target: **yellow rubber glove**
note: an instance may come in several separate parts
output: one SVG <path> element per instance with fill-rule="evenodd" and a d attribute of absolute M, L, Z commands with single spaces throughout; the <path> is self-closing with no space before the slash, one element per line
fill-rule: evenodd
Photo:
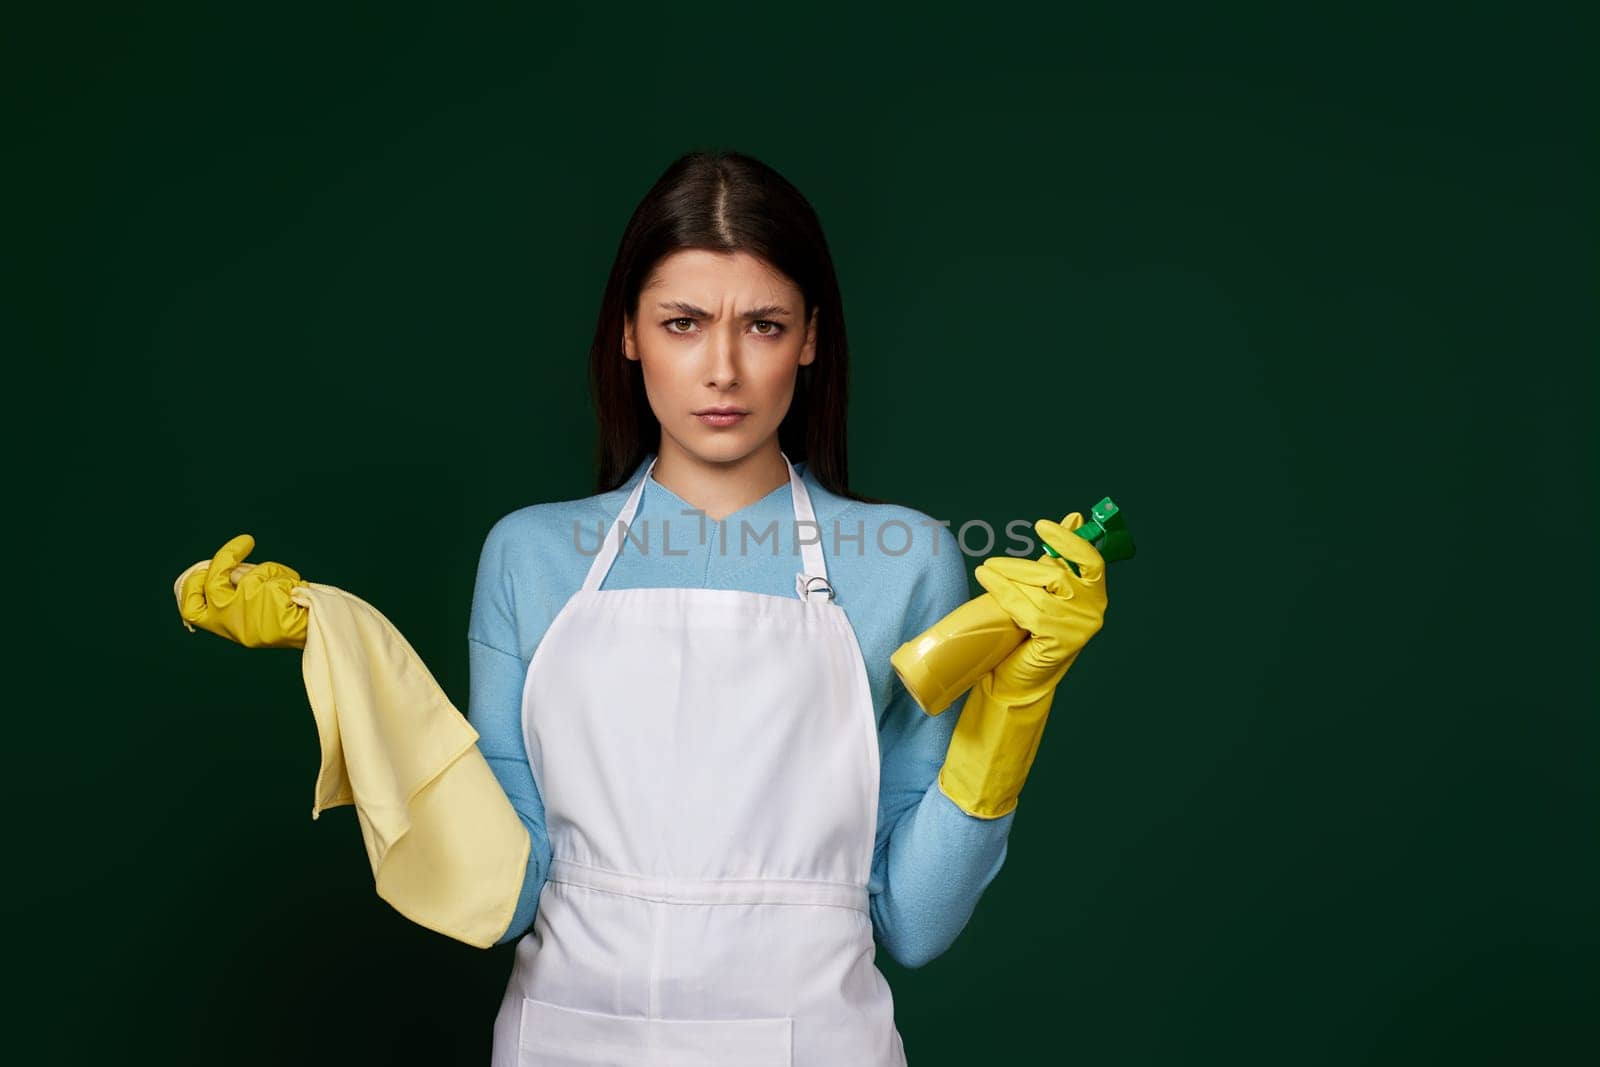
<path fill-rule="evenodd" d="M 253 536 L 241 533 L 222 546 L 211 560 L 198 562 L 180 574 L 173 586 L 183 624 L 192 632 L 197 626 L 249 648 L 304 648 L 308 627 L 308 602 L 303 591 L 295 595 L 292 590 L 305 585 L 300 575 L 290 567 L 277 563 L 245 564 L 241 562 L 255 547 Z"/>
<path fill-rule="evenodd" d="M 510 925 L 525 873 L 532 840 L 477 745 L 478 732 L 452 704 L 404 636 L 376 608 L 340 588 L 303 581 L 293 569 L 279 563 L 241 564 L 255 542 L 243 533 L 222 546 L 214 558 L 191 565 L 174 583 L 180 614 L 190 631 L 197 625 L 248 647 L 302 647 L 302 674 L 316 724 L 321 753 L 311 817 L 333 807 L 353 804 L 379 896 L 416 923 L 478 947 L 490 948 Z"/>
<path fill-rule="evenodd" d="M 979 582 L 1030 636 L 968 692 L 938 777 L 941 790 L 964 811 L 981 818 L 996 819 L 1013 811 L 1037 751 L 1056 687 L 1090 638 L 1101 628 L 1107 604 L 1104 559 L 1090 543 L 1072 532 L 1083 525 L 1082 513 L 1072 512 L 1059 524 L 1044 519 L 1034 523 L 1037 534 L 1063 556 L 1059 558 L 988 557 L 974 572 Z M 1074 575 L 1066 562 L 1077 563 L 1081 575 Z"/>

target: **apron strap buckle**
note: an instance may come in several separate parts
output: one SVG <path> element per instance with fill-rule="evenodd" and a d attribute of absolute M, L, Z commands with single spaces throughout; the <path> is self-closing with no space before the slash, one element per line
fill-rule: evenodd
<path fill-rule="evenodd" d="M 835 601 L 835 592 L 827 578 L 819 576 L 810 576 L 803 573 L 797 573 L 796 580 L 797 591 L 802 600 L 809 600 L 810 594 L 814 592 L 825 591 L 829 602 Z"/>

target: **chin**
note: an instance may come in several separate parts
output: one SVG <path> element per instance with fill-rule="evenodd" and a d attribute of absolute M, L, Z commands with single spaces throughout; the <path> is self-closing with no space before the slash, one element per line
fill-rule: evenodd
<path fill-rule="evenodd" d="M 752 434 L 743 427 L 722 431 L 710 430 L 698 425 L 693 428 L 697 432 L 690 434 L 686 440 L 680 438 L 680 443 L 686 450 L 706 463 L 729 463 L 737 461 L 754 452 L 763 439 L 758 435 Z"/>

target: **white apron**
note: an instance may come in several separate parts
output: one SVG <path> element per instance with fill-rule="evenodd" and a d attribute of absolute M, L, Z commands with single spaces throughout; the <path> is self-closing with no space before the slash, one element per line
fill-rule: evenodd
<path fill-rule="evenodd" d="M 521 940 L 494 1030 L 494 1067 L 733 1067 L 902 1067 L 906 1062 L 887 982 L 876 966 L 867 890 L 876 829 L 879 781 L 878 735 L 865 664 L 847 615 L 834 601 L 819 543 L 804 543 L 794 597 L 704 588 L 601 589 L 654 465 L 653 459 L 624 506 L 580 588 L 555 618 L 528 665 L 522 708 L 524 736 L 535 782 L 544 802 L 553 859 L 533 926 Z M 786 457 L 800 541 L 818 533 L 807 490 Z"/>

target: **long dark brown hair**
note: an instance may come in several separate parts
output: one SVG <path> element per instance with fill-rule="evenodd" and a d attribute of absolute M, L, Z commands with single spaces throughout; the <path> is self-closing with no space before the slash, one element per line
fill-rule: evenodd
<path fill-rule="evenodd" d="M 590 385 L 599 426 L 597 490 L 604 493 L 622 485 L 648 453 L 659 449 L 660 426 L 648 404 L 640 364 L 623 357 L 624 317 L 634 314 L 644 281 L 659 260 L 678 249 L 701 249 L 724 253 L 744 252 L 764 260 L 793 281 L 804 295 L 803 324 L 817 308 L 816 352 L 812 363 L 799 367 L 791 405 L 779 428 L 779 446 L 792 462 L 805 461 L 819 483 L 835 494 L 870 503 L 882 502 L 849 491 L 846 438 L 848 350 L 842 304 L 833 262 L 817 214 L 802 194 L 770 166 L 742 153 L 693 151 L 678 158 L 663 173 L 635 209 L 622 236 L 602 298 L 590 356 Z"/>

